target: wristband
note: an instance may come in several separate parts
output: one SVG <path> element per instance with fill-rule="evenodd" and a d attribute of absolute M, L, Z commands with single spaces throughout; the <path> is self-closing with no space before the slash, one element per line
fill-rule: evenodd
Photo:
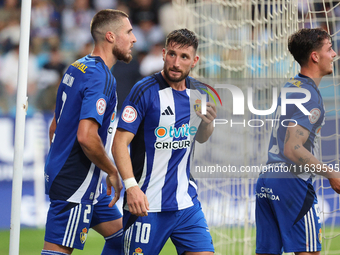
<path fill-rule="evenodd" d="M 138 185 L 134 177 L 133 177 L 123 180 L 125 186 L 125 190 L 126 190 L 132 187 L 137 186 L 138 186 Z"/>

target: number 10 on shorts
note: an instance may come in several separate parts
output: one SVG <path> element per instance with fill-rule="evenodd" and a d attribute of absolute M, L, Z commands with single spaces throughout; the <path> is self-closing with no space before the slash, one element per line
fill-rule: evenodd
<path fill-rule="evenodd" d="M 136 231 L 135 242 L 138 243 L 140 242 L 141 243 L 145 244 L 149 242 L 150 235 L 151 229 L 151 224 L 149 223 L 145 223 L 137 222 L 134 224 L 136 227 Z"/>

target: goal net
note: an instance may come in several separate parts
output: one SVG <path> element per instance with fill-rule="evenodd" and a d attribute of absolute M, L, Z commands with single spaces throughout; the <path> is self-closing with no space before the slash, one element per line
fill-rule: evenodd
<path fill-rule="evenodd" d="M 255 109 L 269 109 L 279 92 L 279 87 L 283 85 L 288 78 L 292 77 L 299 71 L 299 67 L 289 53 L 287 47 L 287 37 L 301 27 L 322 27 L 330 33 L 334 50 L 339 54 L 340 38 L 340 5 L 339 1 L 319 0 L 172 0 L 176 15 L 177 27 L 186 27 L 196 33 L 199 39 L 198 53 L 200 60 L 192 73 L 194 77 L 204 81 L 214 87 L 223 100 L 223 106 L 217 102 L 218 118 L 221 122 L 209 141 L 209 147 L 197 146 L 195 154 L 195 167 L 192 171 L 198 182 L 200 200 L 212 233 L 216 254 L 255 254 L 255 185 L 258 174 L 251 166 L 260 166 L 266 163 L 269 139 L 272 128 L 271 123 L 264 121 L 268 116 L 256 117 L 257 124 L 248 125 L 255 116 L 245 107 L 244 115 L 239 118 L 231 120 L 234 105 L 229 90 L 221 89 L 221 84 L 237 84 L 247 99 L 247 87 L 252 87 L 251 95 Z M 335 60 L 333 74 L 323 79 L 320 90 L 325 102 L 327 122 L 321 132 L 321 157 L 323 162 L 334 165 L 339 164 L 339 140 L 340 136 L 339 125 L 340 90 L 339 81 L 339 64 L 338 56 Z M 333 192 L 325 178 L 317 177 L 315 187 L 318 197 L 323 227 L 322 232 L 322 254 L 340 254 L 340 249 L 340 205 L 339 196 Z M 248 172 L 244 173 L 241 178 L 230 170 L 230 166 L 248 166 Z M 210 168 L 205 167 L 210 164 Z"/>

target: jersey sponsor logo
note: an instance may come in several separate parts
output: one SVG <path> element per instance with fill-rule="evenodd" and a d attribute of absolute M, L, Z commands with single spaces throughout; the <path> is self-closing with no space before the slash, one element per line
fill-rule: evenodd
<path fill-rule="evenodd" d="M 75 61 L 75 62 L 71 64 L 73 66 L 79 70 L 84 73 L 86 73 L 86 71 L 84 71 L 88 68 L 85 64 L 78 62 L 80 61 Z"/>
<path fill-rule="evenodd" d="M 169 137 L 173 137 L 177 138 L 182 137 L 188 137 L 189 135 L 193 136 L 195 135 L 197 131 L 197 127 L 193 126 L 189 126 L 188 124 L 183 124 L 182 126 L 178 128 L 171 126 L 168 128 L 167 128 L 163 126 L 157 127 L 154 132 L 155 132 L 156 137 L 161 138 L 163 138 L 167 136 Z"/>
<path fill-rule="evenodd" d="M 83 228 L 81 233 L 80 234 L 80 240 L 82 244 L 84 244 L 87 238 L 87 231 L 88 233 L 87 228 Z"/>
<path fill-rule="evenodd" d="M 96 104 L 97 112 L 99 115 L 103 115 L 105 111 L 106 107 L 106 103 L 105 99 L 101 98 L 99 99 L 98 99 Z"/>
<path fill-rule="evenodd" d="M 76 79 L 70 75 L 66 73 L 64 76 L 64 77 L 62 82 L 67 85 L 67 86 L 72 87 L 74 80 Z"/>
<path fill-rule="evenodd" d="M 278 195 L 274 194 L 273 190 L 271 188 L 261 187 L 261 193 L 259 193 L 255 192 L 255 194 L 259 199 L 261 198 L 265 198 L 269 199 L 273 201 L 280 201 L 280 199 Z"/>
<path fill-rule="evenodd" d="M 163 142 L 156 142 L 154 145 L 155 149 L 162 150 L 174 150 L 181 149 L 190 148 L 191 143 L 190 140 L 179 140 L 181 141 Z"/>
<path fill-rule="evenodd" d="M 320 136 L 320 134 L 322 126 L 319 126 L 316 130 L 316 132 L 315 132 L 317 136 Z"/>
<path fill-rule="evenodd" d="M 141 248 L 136 248 L 134 253 L 132 254 L 135 255 L 143 255 L 142 250 Z"/>
<path fill-rule="evenodd" d="M 317 122 L 321 115 L 321 113 L 320 109 L 316 108 L 314 108 L 310 111 L 310 115 L 308 117 L 311 124 L 315 124 Z"/>
<path fill-rule="evenodd" d="M 114 122 L 116 114 L 116 112 L 114 111 L 111 117 L 111 122 Z"/>
<path fill-rule="evenodd" d="M 135 121 L 137 117 L 137 112 L 135 108 L 131 106 L 130 107 L 129 105 L 125 107 L 122 114 L 122 119 L 127 123 L 131 123 Z"/>
<path fill-rule="evenodd" d="M 160 126 L 156 128 L 154 132 L 157 138 L 161 139 L 166 138 L 183 138 L 195 135 L 197 131 L 197 127 L 193 126 L 189 126 L 187 123 L 182 125 L 182 126 L 177 128 L 172 126 L 168 127 Z M 191 144 L 190 139 L 185 139 L 187 140 L 171 141 L 157 141 L 154 145 L 155 149 L 162 150 L 166 150 L 171 149 L 175 150 L 179 149 L 190 148 Z"/>

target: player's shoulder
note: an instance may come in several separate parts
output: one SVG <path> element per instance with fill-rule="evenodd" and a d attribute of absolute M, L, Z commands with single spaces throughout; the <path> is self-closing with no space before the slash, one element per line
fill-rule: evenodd
<path fill-rule="evenodd" d="M 303 88 L 309 90 L 311 90 L 315 85 L 314 81 L 310 78 L 299 73 L 295 76 L 289 79 L 285 86 L 285 87 L 298 88 Z"/>
<path fill-rule="evenodd" d="M 107 76 L 112 76 L 112 74 L 108 68 L 103 60 L 98 56 L 95 56 L 87 55 L 75 61 L 70 65 L 74 67 L 74 68 L 80 71 L 81 73 L 89 75 L 94 74 L 104 74 Z"/>
<path fill-rule="evenodd" d="M 201 90 L 206 90 L 208 89 L 208 85 L 190 76 L 189 75 L 186 79 L 186 81 L 189 85 L 189 88 L 194 90 L 198 90 L 203 91 Z"/>
<path fill-rule="evenodd" d="M 139 81 L 134 85 L 134 88 L 148 88 L 148 89 L 157 84 L 158 84 L 158 82 L 155 76 L 156 75 L 150 75 L 145 77 Z"/>
<path fill-rule="evenodd" d="M 138 103 L 141 97 L 151 93 L 153 92 L 157 92 L 159 89 L 159 85 L 158 81 L 154 75 L 150 75 L 150 76 L 145 77 L 136 83 L 133 87 L 130 92 L 130 101 L 134 102 L 136 104 Z"/>

